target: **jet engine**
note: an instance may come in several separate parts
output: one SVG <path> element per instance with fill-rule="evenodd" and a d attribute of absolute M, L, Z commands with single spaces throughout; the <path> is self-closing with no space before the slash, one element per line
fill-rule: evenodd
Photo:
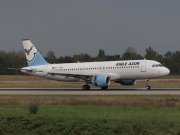
<path fill-rule="evenodd" d="M 123 85 L 134 85 L 136 81 L 134 80 L 117 80 L 119 81 L 114 81 L 118 83 L 119 83 Z"/>
<path fill-rule="evenodd" d="M 96 76 L 92 77 L 91 83 L 95 86 L 101 87 L 105 87 L 109 85 L 110 83 L 110 77 L 108 76 Z"/>

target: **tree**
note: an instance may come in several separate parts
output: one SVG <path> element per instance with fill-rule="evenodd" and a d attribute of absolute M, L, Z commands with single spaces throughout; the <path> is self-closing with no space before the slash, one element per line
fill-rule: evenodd
<path fill-rule="evenodd" d="M 82 62 L 90 62 L 91 60 L 91 56 L 90 56 L 87 54 L 81 54 L 83 53 L 77 55 L 73 55 L 73 62 L 79 62 L 77 61 Z"/>
<path fill-rule="evenodd" d="M 158 58 L 158 53 L 149 46 L 146 50 L 145 58 L 148 59 L 153 60 L 157 60 Z"/>
<path fill-rule="evenodd" d="M 49 51 L 48 52 L 45 58 L 47 62 L 48 61 L 50 63 L 57 63 L 57 59 L 54 53 L 55 52 Z"/>
<path fill-rule="evenodd" d="M 120 60 L 121 59 L 120 55 L 106 55 L 106 61 L 113 61 Z"/>
<path fill-rule="evenodd" d="M 128 47 L 122 56 L 122 60 L 131 60 L 142 59 L 142 57 L 139 53 L 138 55 L 135 49 L 136 48 L 131 47 Z"/>
<path fill-rule="evenodd" d="M 175 51 L 177 52 L 173 53 L 173 61 L 171 63 L 174 67 L 174 74 L 180 74 L 180 51 Z"/>
<path fill-rule="evenodd" d="M 171 72 L 171 74 L 174 74 L 174 65 L 171 63 L 174 61 L 173 58 L 173 53 L 170 51 L 168 51 L 164 56 L 163 61 L 165 62 L 163 62 L 165 67 L 169 68 Z"/>
<path fill-rule="evenodd" d="M 96 58 L 97 61 L 105 61 L 106 60 L 105 51 L 101 49 L 99 49 L 99 52 L 97 57 Z"/>
<path fill-rule="evenodd" d="M 69 56 L 65 56 L 65 57 L 62 56 L 57 59 L 57 63 L 72 63 L 73 62 L 73 58 Z"/>

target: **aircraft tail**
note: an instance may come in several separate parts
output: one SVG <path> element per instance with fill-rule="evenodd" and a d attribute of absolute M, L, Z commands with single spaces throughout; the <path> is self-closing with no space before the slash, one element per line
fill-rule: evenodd
<path fill-rule="evenodd" d="M 27 60 L 28 66 L 32 66 L 45 65 L 49 64 L 49 62 L 48 64 L 39 52 L 32 43 L 29 39 L 23 39 L 22 42 L 23 42 L 23 46 L 25 51 L 26 58 Z"/>

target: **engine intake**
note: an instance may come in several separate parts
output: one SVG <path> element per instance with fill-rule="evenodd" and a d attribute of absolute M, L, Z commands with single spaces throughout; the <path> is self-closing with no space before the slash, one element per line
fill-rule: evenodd
<path fill-rule="evenodd" d="M 93 77 L 92 78 L 91 82 L 94 86 L 103 87 L 108 86 L 110 83 L 110 77 L 108 76 L 95 76 Z"/>

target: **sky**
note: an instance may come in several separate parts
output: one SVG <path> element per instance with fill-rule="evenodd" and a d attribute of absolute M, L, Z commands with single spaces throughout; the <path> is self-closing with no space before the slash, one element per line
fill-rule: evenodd
<path fill-rule="evenodd" d="M 19 51 L 23 50 L 22 45 L 22 39 L 30 39 L 35 46 L 36 46 L 45 57 L 48 51 L 53 51 L 57 57 L 64 56 L 71 56 L 82 53 L 94 56 L 98 56 L 99 49 L 103 49 L 107 55 L 115 55 L 119 54 L 122 55 L 128 47 L 134 47 L 138 53 L 145 56 L 146 50 L 150 45 L 157 53 L 163 55 L 168 51 L 180 51 L 180 0 L 31 0 L 27 1 L 23 0 L 1 0 L 0 5 L 0 50 L 11 51 Z"/>

